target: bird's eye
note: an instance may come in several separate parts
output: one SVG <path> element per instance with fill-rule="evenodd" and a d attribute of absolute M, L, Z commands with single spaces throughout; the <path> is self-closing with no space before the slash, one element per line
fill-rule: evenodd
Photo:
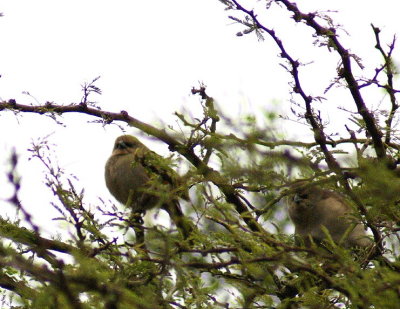
<path fill-rule="evenodd" d="M 308 198 L 308 194 L 301 194 L 298 196 L 302 199 L 307 199 Z"/>
<path fill-rule="evenodd" d="M 119 149 L 123 149 L 132 148 L 133 146 L 133 144 L 129 142 L 119 141 L 121 142 L 117 143 L 116 148 Z"/>

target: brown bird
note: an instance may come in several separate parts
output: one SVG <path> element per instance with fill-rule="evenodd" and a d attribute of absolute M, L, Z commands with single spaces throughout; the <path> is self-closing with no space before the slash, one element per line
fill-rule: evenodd
<path fill-rule="evenodd" d="M 188 200 L 188 192 L 180 176 L 169 166 L 171 162 L 152 151 L 139 141 L 136 137 L 129 135 L 122 135 L 116 139 L 112 153 L 105 166 L 105 179 L 107 187 L 112 195 L 121 203 L 132 209 L 133 213 L 141 214 L 150 209 L 159 206 L 165 209 L 168 213 L 185 238 L 187 238 L 192 230 L 191 224 L 185 219 L 179 204 L 179 197 Z"/>
<path fill-rule="evenodd" d="M 324 226 L 329 233 L 331 237 L 336 243 L 348 248 L 353 247 L 365 247 L 371 244 L 371 240 L 366 235 L 363 225 L 352 220 L 349 216 L 352 210 L 342 195 L 336 192 L 320 188 L 315 185 L 306 184 L 304 181 L 299 181 L 292 186 L 294 193 L 288 200 L 289 208 L 289 215 L 295 226 L 295 234 L 301 237 L 304 241 L 306 245 L 310 245 L 310 236 L 315 242 L 319 243 L 324 239 L 326 239 L 326 235 L 321 227 Z"/>

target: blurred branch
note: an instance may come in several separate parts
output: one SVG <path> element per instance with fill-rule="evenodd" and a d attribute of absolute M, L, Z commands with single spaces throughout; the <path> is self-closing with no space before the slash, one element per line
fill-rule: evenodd
<path fill-rule="evenodd" d="M 0 236 L 24 245 L 35 248 L 39 247 L 41 251 L 42 250 L 50 250 L 65 253 L 71 254 L 78 251 L 78 249 L 70 245 L 60 241 L 47 239 L 39 236 L 37 233 L 28 230 L 24 228 L 17 227 L 16 225 L 9 222 L 1 218 L 0 219 Z"/>
<path fill-rule="evenodd" d="M 26 301 L 27 300 L 32 300 L 36 298 L 36 291 L 28 286 L 22 281 L 19 281 L 8 275 L 3 272 L 3 273 L 0 274 L 0 287 L 4 289 L 8 290 L 17 294 L 23 299 Z"/>
<path fill-rule="evenodd" d="M 48 282 L 62 294 L 64 294 L 72 308 L 81 308 L 81 304 L 77 296 L 80 290 L 82 292 L 95 291 L 106 298 L 113 298 L 116 294 L 135 308 L 152 309 L 153 307 L 144 304 L 136 297 L 130 293 L 124 292 L 124 286 L 118 286 L 112 283 L 99 279 L 95 273 L 89 273 L 67 274 L 61 266 L 60 269 L 52 270 L 49 269 L 45 266 L 39 266 L 34 264 L 20 256 L 16 255 L 11 259 L 4 257 L 0 257 L 0 267 L 11 267 L 30 274 L 36 280 L 43 283 Z M 74 292 L 71 292 L 70 287 L 74 285 Z"/>

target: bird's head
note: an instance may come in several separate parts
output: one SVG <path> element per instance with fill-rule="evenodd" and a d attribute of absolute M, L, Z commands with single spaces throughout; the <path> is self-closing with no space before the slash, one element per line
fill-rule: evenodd
<path fill-rule="evenodd" d="M 288 197 L 288 202 L 291 207 L 302 209 L 308 208 L 316 202 L 323 198 L 323 190 L 315 186 L 311 183 L 304 181 L 298 181 L 291 185 L 290 188 L 291 193 Z"/>
<path fill-rule="evenodd" d="M 134 153 L 139 149 L 145 147 L 137 138 L 131 135 L 122 135 L 117 138 L 114 144 L 113 153 L 113 155 L 122 155 Z"/>

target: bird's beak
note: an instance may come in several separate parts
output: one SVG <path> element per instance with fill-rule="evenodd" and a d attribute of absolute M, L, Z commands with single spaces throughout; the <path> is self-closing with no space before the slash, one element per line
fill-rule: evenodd
<path fill-rule="evenodd" d="M 121 141 L 117 143 L 115 148 L 118 149 L 126 149 L 127 147 L 127 146 L 124 141 Z"/>
<path fill-rule="evenodd" d="M 293 197 L 293 201 L 296 203 L 298 203 L 302 201 L 303 199 L 298 195 L 300 194 L 295 194 Z"/>

